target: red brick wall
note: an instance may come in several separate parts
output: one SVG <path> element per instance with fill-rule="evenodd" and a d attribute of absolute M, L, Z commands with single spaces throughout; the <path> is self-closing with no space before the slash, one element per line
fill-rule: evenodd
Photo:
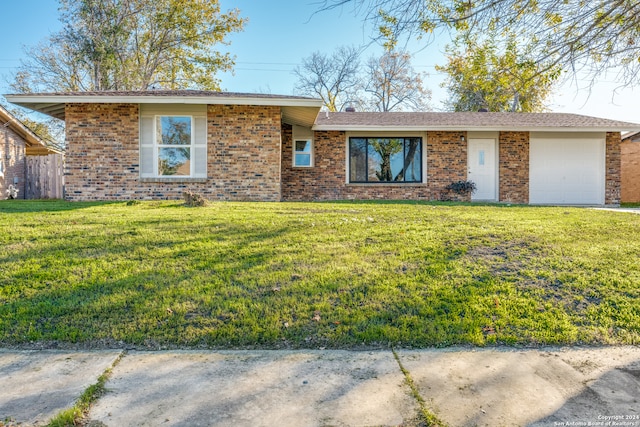
<path fill-rule="evenodd" d="M 361 199 L 420 200 L 440 200 L 445 187 L 452 182 L 466 179 L 467 151 L 466 142 L 461 142 L 465 132 L 430 132 L 427 137 L 426 146 L 423 140 L 423 151 L 426 147 L 428 163 L 426 184 L 346 184 L 346 133 L 339 131 L 316 131 L 314 139 L 314 168 L 292 168 L 292 127 L 284 124 L 282 151 L 282 200 L 316 200 Z"/>
<path fill-rule="evenodd" d="M 345 187 L 345 132 L 334 131 L 326 132 L 315 132 L 313 152 L 314 156 L 314 167 L 293 167 L 292 127 L 284 123 L 282 135 L 282 200 L 333 200 L 347 198 Z"/>
<path fill-rule="evenodd" d="M 468 157 L 467 132 L 454 132 L 438 131 L 438 132 L 427 132 L 427 182 L 432 193 L 432 199 L 440 199 L 446 192 L 445 187 L 454 182 L 467 180 Z M 470 197 L 464 197 L 448 195 L 449 198 L 453 198 L 457 200 L 470 200 Z"/>
<path fill-rule="evenodd" d="M 621 134 L 618 132 L 608 132 L 606 135 L 606 175 L 605 198 L 605 204 L 610 205 L 616 205 L 620 203 L 621 193 Z"/>
<path fill-rule="evenodd" d="M 208 106 L 208 163 L 206 180 L 139 180 L 139 107 L 132 104 L 68 104 L 66 108 L 66 139 L 68 144 L 65 169 L 65 198 L 69 200 L 181 199 L 183 190 L 188 189 L 199 193 L 210 199 L 225 200 L 280 200 L 280 108 L 259 106 Z"/>
<path fill-rule="evenodd" d="M 210 105 L 208 109 L 208 174 L 212 188 L 211 198 L 225 200 L 250 200 L 279 201 L 281 197 L 281 177 L 280 173 L 281 153 L 281 118 L 280 107 L 265 106 Z"/>
<path fill-rule="evenodd" d="M 632 203 L 636 203 L 640 202 L 640 142 L 634 142 L 626 140 L 621 143 L 621 202 Z"/>
<path fill-rule="evenodd" d="M 12 184 L 20 190 L 16 198 L 25 199 L 26 167 L 26 156 L 25 151 L 26 143 L 20 136 L 11 130 L 8 126 L 6 127 L 0 124 L 0 157 L 4 167 L 4 176 L 0 176 L 0 199 L 6 199 L 8 186 Z M 18 177 L 18 184 L 14 185 L 14 177 Z"/>
<path fill-rule="evenodd" d="M 521 203 L 525 204 L 529 202 L 529 132 L 499 132 L 499 200 L 503 202 L 514 203 Z"/>
<path fill-rule="evenodd" d="M 133 104 L 68 104 L 65 111 L 66 119 L 66 138 L 67 148 L 65 160 L 65 199 L 70 200 L 109 200 L 143 198 L 143 194 L 139 192 L 139 131 L 138 106 Z"/>

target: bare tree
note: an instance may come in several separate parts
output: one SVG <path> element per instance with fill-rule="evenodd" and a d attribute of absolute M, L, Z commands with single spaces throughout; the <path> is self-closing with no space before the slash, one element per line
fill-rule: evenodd
<path fill-rule="evenodd" d="M 320 97 L 329 111 L 340 111 L 351 105 L 362 111 L 389 111 L 426 110 L 432 93 L 423 86 L 422 76 L 413 69 L 410 62 L 411 56 L 405 52 L 385 52 L 381 57 L 371 57 L 364 68 L 360 66 L 359 51 L 352 47 L 340 47 L 333 54 L 329 55 L 317 52 L 304 59 L 302 65 L 295 69 L 294 73 L 298 78 L 296 88 L 299 93 Z"/>
<path fill-rule="evenodd" d="M 347 105 L 354 102 L 358 99 L 359 80 L 358 76 L 360 64 L 360 53 L 355 47 L 339 47 L 332 55 L 316 52 L 303 60 L 302 65 L 295 68 L 293 73 L 298 79 L 296 90 L 301 94 L 320 97 L 329 111 L 340 111 Z"/>
<path fill-rule="evenodd" d="M 388 51 L 378 58 L 374 57 L 370 58 L 367 64 L 368 68 L 368 75 L 364 91 L 370 95 L 373 110 L 384 112 L 389 111 L 401 111 L 405 110 L 422 111 L 428 110 L 431 97 L 431 92 L 423 86 L 422 76 L 414 70 L 411 64 L 411 55 L 405 52 Z"/>
<path fill-rule="evenodd" d="M 601 0 L 579 1 L 536 0 L 324 0 L 322 8 L 326 9 L 349 4 L 364 14 L 366 19 L 372 20 L 391 46 L 401 35 L 432 34 L 439 28 L 481 34 L 491 29 L 517 31 L 519 39 L 535 44 L 536 48 L 532 53 L 535 60 L 552 68 L 559 65 L 566 69 L 575 71 L 581 69 L 590 73 L 592 77 L 614 68 L 621 70 L 618 78 L 622 85 L 637 84 L 640 71 L 640 2 L 636 0 Z"/>

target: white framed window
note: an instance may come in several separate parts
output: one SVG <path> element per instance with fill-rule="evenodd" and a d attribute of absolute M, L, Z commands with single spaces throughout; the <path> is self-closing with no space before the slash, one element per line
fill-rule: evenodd
<path fill-rule="evenodd" d="M 0 177 L 4 177 L 4 157 L 2 152 L 0 150 Z"/>
<path fill-rule="evenodd" d="M 314 167 L 314 134 L 312 129 L 301 126 L 294 125 L 292 130 L 293 144 L 293 167 Z"/>
<path fill-rule="evenodd" d="M 193 117 L 189 116 L 159 116 L 155 116 L 155 130 L 156 134 L 155 145 L 155 157 L 157 160 L 156 170 L 159 177 L 171 176 L 189 177 L 193 175 L 192 164 L 191 160 L 194 142 L 193 131 Z"/>
<path fill-rule="evenodd" d="M 308 139 L 303 140 L 294 140 L 294 167 L 313 167 L 312 159 L 313 161 L 313 147 L 312 140 Z"/>
<path fill-rule="evenodd" d="M 185 178 L 206 178 L 207 156 L 206 106 L 157 106 L 141 105 L 140 134 L 140 174 L 142 178 L 176 179 Z"/>

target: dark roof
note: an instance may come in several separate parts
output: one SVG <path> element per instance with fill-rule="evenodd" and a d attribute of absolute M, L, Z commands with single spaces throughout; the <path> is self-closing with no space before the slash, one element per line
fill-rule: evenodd
<path fill-rule="evenodd" d="M 562 113 L 511 113 L 477 112 L 347 112 L 331 113 L 321 112 L 316 119 L 315 128 L 321 130 L 358 130 L 387 128 L 391 130 L 400 129 L 449 130 L 520 130 L 551 129 L 560 130 L 564 129 L 592 131 L 599 130 L 612 130 L 619 131 L 627 129 L 631 130 L 640 129 L 640 124 L 574 114 Z"/>
<path fill-rule="evenodd" d="M 66 92 L 33 93 L 15 94 L 6 94 L 7 97 L 17 96 L 24 97 L 39 97 L 43 98 L 50 97 L 137 97 L 196 97 L 219 98 L 241 98 L 264 99 L 289 99 L 314 100 L 317 98 L 287 95 L 281 95 L 258 93 L 248 93 L 201 90 L 160 90 L 128 91 L 100 91 Z"/>

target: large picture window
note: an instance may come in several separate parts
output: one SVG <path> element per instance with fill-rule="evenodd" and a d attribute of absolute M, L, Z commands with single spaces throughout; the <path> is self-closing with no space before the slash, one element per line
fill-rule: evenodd
<path fill-rule="evenodd" d="M 353 137 L 349 139 L 349 182 L 354 183 L 404 182 L 409 183 L 422 182 L 422 139 L 417 137 L 382 138 Z"/>

